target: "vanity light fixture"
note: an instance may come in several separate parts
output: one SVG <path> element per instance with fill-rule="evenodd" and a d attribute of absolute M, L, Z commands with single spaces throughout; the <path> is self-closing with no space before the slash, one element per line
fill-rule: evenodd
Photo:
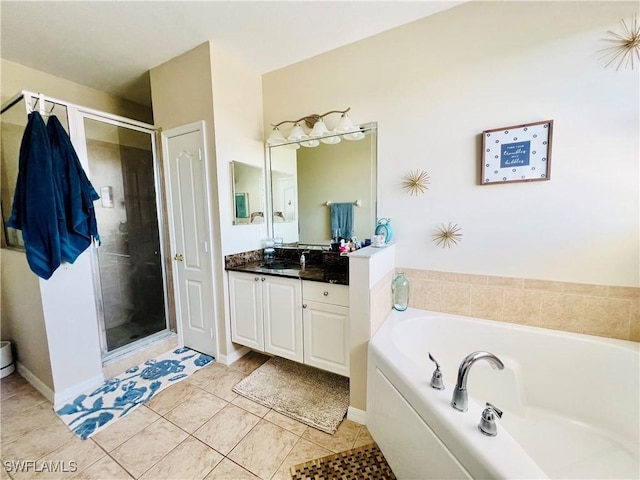
<path fill-rule="evenodd" d="M 340 142 L 342 138 L 349 140 L 359 140 L 364 138 L 364 134 L 358 125 L 354 125 L 348 115 L 350 107 L 345 110 L 335 110 L 327 112 L 321 115 L 315 114 L 308 115 L 293 121 L 286 120 L 274 125 L 271 133 L 267 140 L 268 145 L 273 146 L 288 143 L 294 148 L 299 148 L 299 144 L 306 147 L 313 147 L 318 146 L 320 142 L 328 144 L 335 144 Z M 341 116 L 340 121 L 334 130 L 330 130 L 323 119 L 328 115 L 340 112 Z M 278 127 L 286 123 L 293 123 L 294 125 L 286 139 Z M 302 121 L 311 131 L 307 135 L 302 126 Z"/>

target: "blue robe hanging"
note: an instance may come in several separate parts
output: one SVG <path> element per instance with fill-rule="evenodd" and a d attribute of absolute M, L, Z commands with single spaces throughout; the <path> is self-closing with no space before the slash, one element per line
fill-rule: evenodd
<path fill-rule="evenodd" d="M 63 261 L 73 263 L 82 252 L 91 245 L 92 237 L 99 241 L 93 203 L 99 196 L 87 178 L 65 130 L 55 116 L 50 117 L 46 127 L 38 111 L 28 114 L 28 120 L 20 147 L 18 176 L 11 215 L 7 225 L 22 231 L 28 264 L 33 272 L 47 280 Z"/>
<path fill-rule="evenodd" d="M 62 260 L 71 263 L 90 245 L 93 237 L 99 241 L 93 201 L 100 198 L 88 179 L 66 132 L 57 117 L 51 116 L 47 123 L 47 130 L 50 142 L 55 183 L 60 196 L 63 209 L 63 218 L 59 224 L 61 255 Z"/>
<path fill-rule="evenodd" d="M 7 226 L 21 230 L 25 246 L 27 261 L 32 271 L 44 279 L 49 279 L 61 262 L 61 253 L 58 217 L 61 210 L 60 199 L 54 181 L 51 150 L 46 128 L 41 116 L 36 111 L 28 114 L 28 122 L 22 139 L 19 156 L 19 169 L 11 215 Z"/>

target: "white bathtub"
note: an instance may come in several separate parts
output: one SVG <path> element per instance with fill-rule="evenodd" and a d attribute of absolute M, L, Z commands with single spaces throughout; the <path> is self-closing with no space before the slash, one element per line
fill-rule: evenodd
<path fill-rule="evenodd" d="M 639 442 L 640 432 L 640 359 L 638 343 L 594 337 L 414 309 L 403 312 L 393 311 L 370 343 L 368 357 L 367 426 L 399 479 L 456 478 L 605 478 L 640 478 Z M 505 365 L 504 370 L 494 370 L 483 360 L 472 365 L 468 378 L 469 410 L 463 413 L 453 409 L 450 404 L 459 364 L 466 355 L 480 349 L 498 355 Z M 486 401 L 505 411 L 495 437 L 485 436 L 476 428 Z M 429 386 L 435 365 L 428 360 L 428 351 L 440 362 L 446 389 L 439 392 Z"/>

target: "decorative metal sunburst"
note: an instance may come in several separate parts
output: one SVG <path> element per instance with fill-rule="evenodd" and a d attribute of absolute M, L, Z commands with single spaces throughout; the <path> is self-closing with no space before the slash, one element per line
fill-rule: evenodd
<path fill-rule="evenodd" d="M 600 50 L 602 53 L 602 60 L 606 61 L 605 68 L 615 63 L 616 72 L 623 66 L 634 69 L 636 63 L 640 64 L 640 23 L 637 15 L 634 15 L 629 25 L 623 18 L 620 22 L 622 26 L 622 33 L 618 33 L 611 31 L 606 32 L 613 38 L 604 38 L 605 41 L 613 43 L 613 46 Z"/>
<path fill-rule="evenodd" d="M 420 170 L 416 170 L 408 173 L 403 176 L 402 187 L 413 196 L 416 195 L 416 196 L 425 192 L 428 188 L 430 182 L 430 178 L 428 174 L 424 171 Z"/>
<path fill-rule="evenodd" d="M 438 246 L 442 246 L 444 248 L 449 248 L 461 241 L 462 237 L 461 228 L 456 224 L 452 224 L 450 221 L 447 226 L 443 225 L 436 229 L 436 233 L 433 234 L 434 240 Z"/>

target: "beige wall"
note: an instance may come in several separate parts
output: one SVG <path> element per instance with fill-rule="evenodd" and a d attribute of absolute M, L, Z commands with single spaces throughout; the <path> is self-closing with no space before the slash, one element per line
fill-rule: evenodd
<path fill-rule="evenodd" d="M 224 328 L 224 294 L 222 289 L 221 250 L 221 242 L 219 224 L 217 217 L 218 208 L 215 139 L 213 124 L 213 108 L 210 51 L 210 43 L 205 43 L 150 70 L 150 79 L 155 123 L 163 131 L 200 121 L 205 121 L 205 134 L 208 162 L 214 167 L 209 169 L 209 187 L 212 193 L 210 207 L 210 227 L 213 238 L 212 250 L 214 290 L 213 294 L 216 307 L 214 314 L 219 330 Z M 218 331 L 216 349 L 219 355 L 226 355 L 224 336 Z"/>
<path fill-rule="evenodd" d="M 605 69 L 597 51 L 607 45 L 602 40 L 608 30 L 618 31 L 620 18 L 629 18 L 639 9 L 636 2 L 486 2 L 474 1 L 265 75 L 263 84 L 265 125 L 315 112 L 350 106 L 354 122 L 378 121 L 378 217 L 391 217 L 397 248 L 398 265 L 418 269 L 615 286 L 638 286 L 640 281 L 639 142 L 639 71 Z M 555 120 L 551 181 L 483 186 L 478 185 L 480 166 L 480 135 L 482 130 L 548 119 Z M 419 167 L 431 175 L 430 189 L 421 196 L 411 197 L 400 188 L 402 174 Z M 451 221 L 462 227 L 463 241 L 452 249 L 436 247 L 431 236 L 437 227 Z"/>
<path fill-rule="evenodd" d="M 16 351 L 14 360 L 18 361 L 53 392 L 54 386 L 51 364 L 49 358 L 49 349 L 43 309 L 40 300 L 40 287 L 38 277 L 31 272 L 27 264 L 26 257 L 23 252 L 1 249 L 0 253 L 1 265 L 1 334 L 2 340 L 9 340 L 13 342 L 13 346 Z"/>
<path fill-rule="evenodd" d="M 222 48 L 211 45 L 211 70 L 215 132 L 216 137 L 215 141 L 217 169 L 217 197 L 218 207 L 216 214 L 221 236 L 221 254 L 217 259 L 222 280 L 219 284 L 223 294 L 220 301 L 219 331 L 221 342 L 225 344 L 226 361 L 231 362 L 243 352 L 241 346 L 231 343 L 230 316 L 228 300 L 228 279 L 223 265 L 224 255 L 261 248 L 260 239 L 268 237 L 266 223 L 247 225 L 233 225 L 233 199 L 229 163 L 236 160 L 252 165 L 264 166 L 264 151 L 262 121 L 262 93 L 261 76 L 253 71 Z"/>
<path fill-rule="evenodd" d="M 238 161 L 263 168 L 265 155 L 262 124 L 262 77 L 222 48 L 211 45 L 211 74 L 213 86 L 213 103 L 216 141 L 215 141 L 218 183 L 219 216 L 221 227 L 223 255 L 231 254 L 260 248 L 260 240 L 268 236 L 266 222 L 249 225 L 233 225 L 234 217 L 232 183 L 229 166 L 231 161 Z M 265 192 L 261 192 L 263 206 Z"/>
<path fill-rule="evenodd" d="M 151 84 L 155 123 L 164 130 L 203 120 L 205 121 L 210 178 L 210 221 L 213 240 L 212 254 L 214 273 L 214 295 L 216 311 L 218 353 L 222 358 L 231 359 L 238 354 L 238 349 L 231 343 L 228 328 L 227 278 L 223 262 L 223 255 L 258 248 L 261 240 L 266 234 L 266 224 L 243 226 L 233 226 L 233 198 L 229 163 L 234 160 L 258 166 L 264 165 L 264 155 L 262 125 L 262 100 L 261 77 L 218 47 L 206 43 L 151 70 Z"/>
<path fill-rule="evenodd" d="M 28 90 L 79 105 L 153 124 L 153 118 L 151 108 L 112 96 L 101 91 L 72 82 L 1 58 L 1 71 L 0 76 L 1 82 L 0 95 L 1 103 L 3 104 L 22 90 Z"/>

